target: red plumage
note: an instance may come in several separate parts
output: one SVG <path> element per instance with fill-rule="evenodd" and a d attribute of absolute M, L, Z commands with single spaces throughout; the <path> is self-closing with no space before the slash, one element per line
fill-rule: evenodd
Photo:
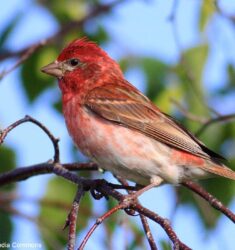
<path fill-rule="evenodd" d="M 63 50 L 56 61 L 42 69 L 43 72 L 56 76 L 59 80 L 59 85 L 62 92 L 64 115 L 69 132 L 78 148 L 86 155 L 99 164 L 101 168 L 107 169 L 116 174 L 140 184 L 146 185 L 152 182 L 158 184 L 163 182 L 178 183 L 186 180 L 206 178 L 215 175 L 223 176 L 228 178 L 235 179 L 235 173 L 222 163 L 223 158 L 209 149 L 176 121 L 159 110 L 152 102 L 125 79 L 118 64 L 113 60 L 96 44 L 85 39 L 80 39 L 72 42 Z"/>

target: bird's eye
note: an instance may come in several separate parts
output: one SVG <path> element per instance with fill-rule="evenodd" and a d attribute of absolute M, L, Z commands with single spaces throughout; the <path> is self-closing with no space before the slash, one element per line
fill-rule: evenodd
<path fill-rule="evenodd" d="M 68 61 L 71 66 L 73 67 L 77 66 L 80 62 L 78 59 L 74 58 L 72 59 L 71 59 Z"/>

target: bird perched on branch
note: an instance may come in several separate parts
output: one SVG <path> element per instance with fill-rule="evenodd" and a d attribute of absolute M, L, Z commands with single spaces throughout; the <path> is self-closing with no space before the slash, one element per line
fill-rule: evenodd
<path fill-rule="evenodd" d="M 126 80 L 118 64 L 112 59 L 99 47 L 94 43 L 84 38 L 73 41 L 65 48 L 54 62 L 42 68 L 42 72 L 57 77 L 62 94 L 63 112 L 68 130 L 78 148 L 101 167 L 119 176 L 142 185 L 159 185 L 165 182 L 176 184 L 189 180 L 206 178 L 217 175 L 235 180 L 235 172 L 228 168 L 222 163 L 224 158 L 208 148 L 192 134 L 172 118 L 161 111 L 144 95 Z"/>

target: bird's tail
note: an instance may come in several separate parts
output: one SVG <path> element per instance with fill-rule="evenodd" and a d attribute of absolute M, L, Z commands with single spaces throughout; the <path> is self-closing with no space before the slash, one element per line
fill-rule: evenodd
<path fill-rule="evenodd" d="M 235 172 L 231 169 L 222 164 L 221 165 L 213 164 L 208 164 L 205 166 L 203 166 L 203 169 L 210 173 L 217 175 L 234 180 L 235 180 Z"/>

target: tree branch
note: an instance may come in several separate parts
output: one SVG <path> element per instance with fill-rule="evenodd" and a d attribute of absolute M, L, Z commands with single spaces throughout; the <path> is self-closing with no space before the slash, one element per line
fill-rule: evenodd
<path fill-rule="evenodd" d="M 47 163 L 42 163 L 26 167 L 21 167 L 4 173 L 0 175 L 0 187 L 11 183 L 25 180 L 31 177 L 43 174 L 49 174 L 53 173 L 53 166 L 56 164 L 51 162 L 45 162 Z M 63 168 L 64 168 L 70 171 L 93 171 L 98 170 L 98 166 L 94 163 L 71 163 L 69 164 L 62 164 Z"/>
<path fill-rule="evenodd" d="M 205 122 L 204 123 L 198 130 L 198 131 L 194 134 L 198 136 L 204 132 L 207 128 L 213 124 L 223 122 L 227 122 L 232 120 L 235 119 L 235 113 L 230 113 L 232 114 L 224 115 L 220 115 L 214 118 L 211 118 L 209 119 Z"/>
<path fill-rule="evenodd" d="M 24 123 L 29 122 L 33 123 L 43 130 L 47 135 L 51 141 L 53 145 L 54 149 L 54 162 L 59 162 L 59 157 L 60 153 L 59 151 L 59 147 L 58 142 L 59 144 L 59 139 L 55 137 L 54 136 L 47 128 L 47 127 L 40 122 L 33 118 L 27 115 L 25 117 L 15 122 L 9 126 L 5 129 L 0 132 L 0 146 L 4 141 L 9 132 L 18 126 Z"/>
<path fill-rule="evenodd" d="M 87 242 L 91 236 L 94 232 L 97 227 L 106 219 L 119 210 L 124 208 L 123 204 L 119 204 L 114 207 L 98 218 L 94 224 L 90 229 L 85 236 L 83 240 L 78 248 L 78 250 L 83 250 Z"/>
<path fill-rule="evenodd" d="M 35 52 L 40 48 L 55 41 L 59 39 L 70 32 L 71 31 L 75 29 L 81 28 L 87 21 L 92 19 L 104 13 L 109 11 L 115 6 L 122 2 L 124 2 L 124 0 L 117 0 L 107 4 L 99 4 L 94 8 L 82 19 L 69 22 L 66 25 L 62 26 L 60 30 L 53 35 L 34 44 L 18 51 L 12 52 L 11 51 L 4 54 L 0 54 L 0 61 L 13 57 L 19 57 L 19 59 L 13 66 L 8 69 L 1 72 L 0 75 L 0 79 L 1 79 L 14 70 L 25 61 Z"/>
<path fill-rule="evenodd" d="M 75 198 L 73 202 L 71 211 L 70 212 L 66 221 L 65 227 L 69 226 L 69 231 L 68 250 L 73 250 L 75 249 L 76 233 L 76 229 L 77 217 L 80 204 L 81 199 L 83 196 L 85 191 L 84 190 L 81 186 L 78 186 L 78 189 Z"/>
<path fill-rule="evenodd" d="M 80 200 L 85 191 L 90 191 L 95 199 L 99 199 L 110 196 L 117 200 L 119 204 L 101 216 L 90 230 L 82 243 L 82 249 L 96 228 L 102 221 L 110 216 L 115 212 L 123 208 L 127 214 L 133 216 L 136 212 L 140 214 L 149 243 L 152 249 L 157 249 L 145 217 L 149 218 L 159 224 L 163 228 L 173 244 L 173 249 L 189 250 L 190 248 L 180 241 L 170 224 L 168 220 L 161 217 L 157 214 L 140 205 L 137 199 L 129 200 L 130 194 L 126 201 L 126 196 L 116 190 L 116 188 L 124 188 L 128 190 L 138 190 L 138 187 L 129 187 L 127 182 L 121 181 L 122 185 L 112 184 L 104 180 L 96 180 L 86 179 L 71 172 L 70 170 L 97 170 L 98 166 L 93 163 L 75 164 L 77 163 L 60 165 L 59 160 L 59 148 L 58 141 L 45 126 L 33 118 L 26 116 L 25 118 L 21 119 L 7 127 L 7 128 L 1 131 L 0 138 L 0 144 L 4 141 L 9 132 L 21 124 L 27 122 L 32 122 L 41 128 L 48 136 L 52 142 L 54 149 L 54 158 L 53 162 L 44 163 L 28 167 L 16 169 L 0 175 L 0 186 L 8 184 L 14 181 L 19 181 L 35 175 L 49 173 L 53 173 L 64 178 L 77 185 L 79 188 L 65 226 L 70 225 L 69 236 L 69 243 L 68 250 L 74 249 L 76 232 L 76 226 L 77 214 Z M 235 223 L 235 215 L 219 201 L 195 183 L 188 181 L 182 184 L 208 201 L 212 206 L 226 215 L 231 220 Z"/>
<path fill-rule="evenodd" d="M 157 247 L 155 241 L 151 232 L 150 227 L 148 223 L 147 218 L 141 214 L 140 213 L 140 217 L 143 228 L 147 239 L 150 246 L 151 250 L 157 250 Z M 125 186 L 129 186 L 127 181 L 125 179 L 115 176 L 118 181 L 123 185 Z M 127 189 L 128 194 L 129 194 L 133 193 L 131 191 Z M 138 199 L 137 202 L 139 203 Z"/>
<path fill-rule="evenodd" d="M 225 206 L 223 205 L 221 201 L 220 201 L 205 190 L 202 187 L 195 183 L 191 181 L 187 181 L 182 183 L 182 185 L 186 187 L 196 193 L 204 199 L 213 207 L 218 210 L 231 220 L 234 224 L 235 222 L 235 214 Z"/>

